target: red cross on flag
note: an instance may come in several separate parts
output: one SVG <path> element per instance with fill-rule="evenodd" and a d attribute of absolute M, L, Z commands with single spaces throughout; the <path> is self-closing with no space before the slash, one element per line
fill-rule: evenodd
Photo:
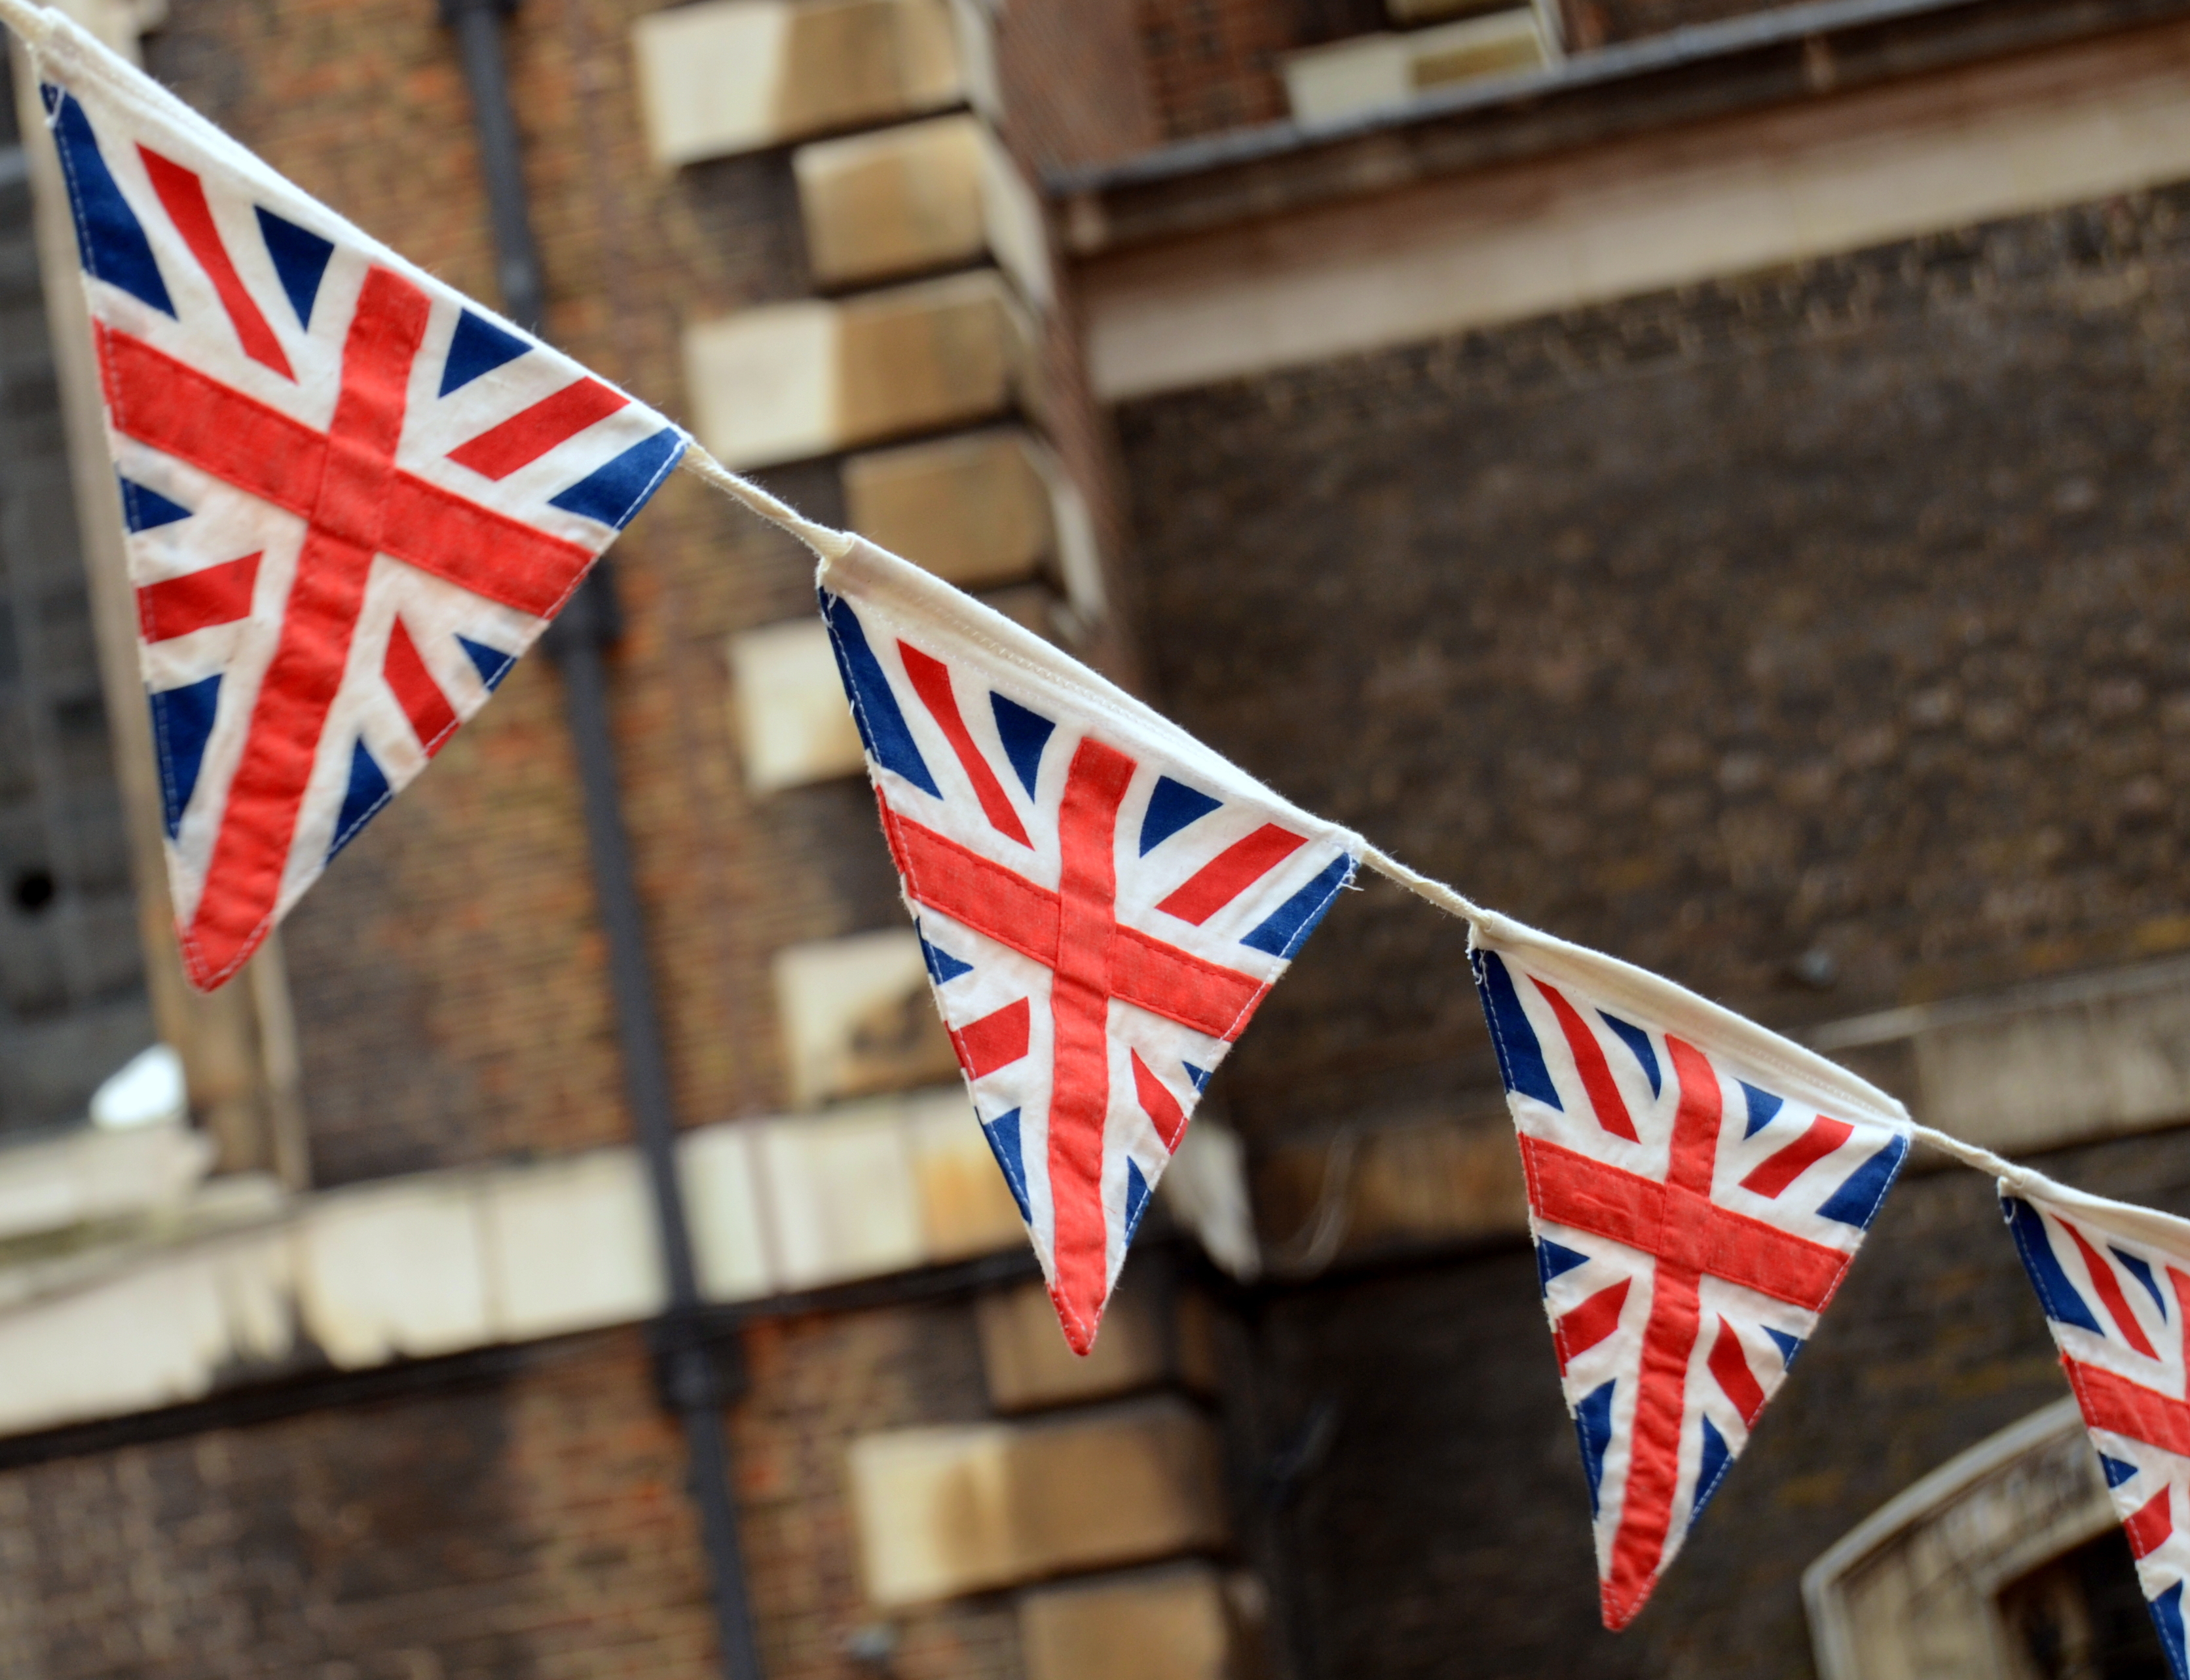
<path fill-rule="evenodd" d="M 1075 661 L 922 571 L 863 542 L 820 565 L 820 599 L 907 900 L 922 939 L 937 1005 L 952 1036 L 979 1117 L 1042 1263 L 1069 1342 L 1086 1354 L 1136 1227 L 1210 1076 L 1353 873 L 1361 847 L 1356 837 L 1298 809 Z"/>
<path fill-rule="evenodd" d="M 1999 1183 L 2004 1216 L 2046 1317 L 2064 1368 L 2097 1452 L 2097 1464 L 2128 1540 L 2140 1583 L 2176 1680 L 2190 1680 L 2183 1601 L 2190 1566 L 2190 1222 L 2079 1192 L 2026 1171 Z"/>
<path fill-rule="evenodd" d="M 1520 1143 L 1546 1310 L 1587 1479 L 1605 1624 L 1617 1631 L 1634 1618 L 1720 1484 L 1824 1312 L 1899 1170 L 1909 1144 L 1910 1121 L 1898 1102 L 1813 1053 L 1652 974 L 1494 916 L 1477 923 L 1473 964 Z"/>
<path fill-rule="evenodd" d="M 35 42 L 45 108 L 70 194 L 116 467 L 165 809 L 170 879 L 188 974 L 207 990 L 233 974 L 338 852 L 479 707 L 683 454 L 684 436 L 660 417 L 421 271 L 315 202 L 132 67 L 57 20 Z"/>

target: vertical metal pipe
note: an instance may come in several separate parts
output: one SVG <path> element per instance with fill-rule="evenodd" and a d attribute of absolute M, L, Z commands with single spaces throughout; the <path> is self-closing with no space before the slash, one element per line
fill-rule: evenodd
<path fill-rule="evenodd" d="M 616 1011 L 625 1081 L 653 1200 L 669 1303 L 650 1337 L 662 1402 L 680 1419 L 689 1450 L 689 1491 L 701 1517 L 725 1680 L 760 1680 L 723 1422 L 723 1383 L 701 1320 L 702 1305 L 677 1160 L 677 1135 L 667 1057 L 621 796 L 602 650 L 616 638 L 618 616 L 605 558 L 553 624 L 542 643 L 561 670 Z M 441 0 L 443 19 L 457 31 L 473 99 L 505 308 L 518 323 L 537 332 L 544 307 L 544 282 L 531 230 L 502 39 L 502 19 L 516 10 L 516 0 Z"/>

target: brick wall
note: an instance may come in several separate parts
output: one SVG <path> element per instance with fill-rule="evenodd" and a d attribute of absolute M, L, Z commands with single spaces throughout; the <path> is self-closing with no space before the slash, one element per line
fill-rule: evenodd
<path fill-rule="evenodd" d="M 1773 1023 L 1796 1023 L 2181 947 L 2190 938 L 2176 889 L 2190 793 L 2190 585 L 2176 535 L 2190 475 L 2170 440 L 2190 389 L 2178 351 L 2190 193 L 2179 188 L 1127 406 L 1118 419 L 1138 530 L 1151 663 L 1172 714 L 1297 799 L 1351 824 L 1486 903 L 1648 965 Z M 1268 1128 L 1483 1070 L 1457 930 L 1386 888 L 1337 911 L 1226 1070 L 1235 1114 Z M 1830 990 L 1797 978 L 1809 954 L 1831 959 Z"/>

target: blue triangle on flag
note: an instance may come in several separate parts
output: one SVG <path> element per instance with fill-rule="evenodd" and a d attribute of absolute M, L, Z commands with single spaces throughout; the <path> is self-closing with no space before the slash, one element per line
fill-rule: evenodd
<path fill-rule="evenodd" d="M 337 821 L 335 835 L 327 855 L 331 860 L 392 796 L 392 790 L 378 764 L 360 739 L 355 743 L 348 787 Z"/>
<path fill-rule="evenodd" d="M 128 478 L 120 478 L 119 482 L 126 526 L 133 533 L 153 529 L 192 517 L 193 511 Z"/>
<path fill-rule="evenodd" d="M 113 285 L 173 318 L 177 314 L 143 226 L 117 185 L 102 155 L 95 133 L 81 104 L 71 95 L 49 84 L 41 89 L 60 156 L 72 206 L 82 265 L 91 276 Z"/>
<path fill-rule="evenodd" d="M 2150 1602 L 2150 1609 L 2176 1680 L 2190 1680 L 2190 1652 L 2186 1652 L 2186 1632 L 2181 1609 L 2184 1583 L 2178 1580 Z"/>
<path fill-rule="evenodd" d="M 484 684 L 491 691 L 496 689 L 513 665 L 517 656 L 473 640 L 459 633 L 457 639 L 478 672 Z"/>
<path fill-rule="evenodd" d="M 532 345 L 468 309 L 462 311 L 452 337 L 438 394 L 443 398 L 476 378 L 528 353 Z"/>
<path fill-rule="evenodd" d="M 175 837 L 201 770 L 204 752 L 215 721 L 222 677 L 218 675 L 149 695 L 162 786 L 166 831 L 170 840 Z"/>
<path fill-rule="evenodd" d="M 1803 1339 L 1767 1326 L 1763 1326 L 1766 1334 L 1780 1351 L 1783 1359 L 1783 1369 L 1790 1370 L 1804 1344 Z"/>
<path fill-rule="evenodd" d="M 254 207 L 267 251 L 301 326 L 309 330 L 317 294 L 335 247 L 330 241 L 260 207 Z"/>
<path fill-rule="evenodd" d="M 973 972 L 973 965 L 957 958 L 931 943 L 922 934 L 921 944 L 926 965 L 933 980 L 938 985 L 945 985 L 963 974 Z"/>
<path fill-rule="evenodd" d="M 1166 776 L 1160 776 L 1149 798 L 1138 840 L 1139 854 L 1145 855 L 1172 835 L 1220 807 L 1222 802 Z"/>
<path fill-rule="evenodd" d="M 1662 1077 L 1656 1051 L 1646 1030 L 1612 1015 L 1608 1012 L 1598 1010 L 1600 1015 L 1635 1055 L 1647 1075 L 1654 1098 L 1661 1094 Z"/>
<path fill-rule="evenodd" d="M 2153 1299 L 2164 1321 L 2170 1317 L 2166 1302 L 2149 1265 L 2143 1260 L 2110 1245 L 2109 1251 L 2131 1274 Z"/>
<path fill-rule="evenodd" d="M 1315 928 L 1353 873 L 1355 860 L 1348 854 L 1341 854 L 1245 937 L 1241 943 L 1289 961 Z"/>
<path fill-rule="evenodd" d="M 1203 1091 L 1211 1076 L 1211 1071 L 1183 1061 L 1183 1064 L 1196 1092 Z"/>
<path fill-rule="evenodd" d="M 916 745 L 854 609 L 841 597 L 817 590 L 822 616 L 829 629 L 841 676 L 865 752 L 877 763 L 933 797 L 941 793 Z"/>
<path fill-rule="evenodd" d="M 2040 1213 L 2031 1203 L 2019 1197 L 2002 1197 L 2003 1215 L 2047 1318 L 2104 1336 L 2099 1323 L 2055 1255 Z"/>
<path fill-rule="evenodd" d="M 984 1133 L 1021 1214 L 1023 1221 L 1031 1224 L 1031 1216 L 1024 1169 L 1019 1129 L 1021 1110 L 1014 1109 L 994 1121 L 982 1123 Z"/>
<path fill-rule="evenodd" d="M 666 428 L 627 449 L 583 479 L 551 498 L 549 504 L 621 531 L 637 514 L 684 451 L 685 438 L 673 427 Z"/>
<path fill-rule="evenodd" d="M 1552 1081 L 1539 1041 L 1521 1002 L 1509 969 L 1497 952 L 1486 951 L 1471 954 L 1478 993 L 1489 1022 L 1503 1084 L 1508 1093 L 1530 1097 L 1557 1110 L 1563 1107 Z"/>
<path fill-rule="evenodd" d="M 1127 1179 L 1124 1242 L 1131 1244 L 1149 1199 L 1149 1188 L 1137 1163 L 1130 1159 L 1127 1162 Z"/>
<path fill-rule="evenodd" d="M 1550 1283 L 1559 1276 L 1587 1263 L 1590 1257 L 1547 1240 L 1539 1239 L 1535 1244 L 1541 1291 L 1547 1295 Z"/>
<path fill-rule="evenodd" d="M 991 708 L 1006 755 L 1030 798 L 1035 797 L 1037 779 L 1042 755 L 1056 726 L 1052 721 L 991 691 Z"/>
<path fill-rule="evenodd" d="M 1895 1180 L 1908 1151 L 1909 1141 L 1905 1136 L 1897 1136 L 1855 1169 L 1818 1211 L 1820 1216 L 1867 1230 Z"/>
<path fill-rule="evenodd" d="M 1746 1115 L 1745 1138 L 1751 1137 L 1773 1121 L 1784 1104 L 1784 1098 L 1738 1080 L 1744 1093 Z"/>
<path fill-rule="evenodd" d="M 2119 1460 L 2101 1453 L 2099 1458 L 2104 1479 L 2109 1489 L 2117 1487 L 2138 1474 L 2138 1466 Z"/>
<path fill-rule="evenodd" d="M 1598 1515 L 1599 1495 L 1605 1454 L 1612 1438 L 1612 1410 L 1617 1383 L 1616 1380 L 1607 1382 L 1585 1397 L 1575 1408 L 1574 1417 L 1589 1489 L 1592 1518 Z"/>
<path fill-rule="evenodd" d="M 1700 1515 L 1715 1493 L 1733 1457 L 1720 1433 L 1707 1416 L 1700 1418 L 1701 1445 L 1698 1473 L 1689 1518 L 1691 1525 Z"/>

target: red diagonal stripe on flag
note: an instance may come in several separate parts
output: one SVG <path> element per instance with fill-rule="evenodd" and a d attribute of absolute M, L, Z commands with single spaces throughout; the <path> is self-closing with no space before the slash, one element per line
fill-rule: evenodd
<path fill-rule="evenodd" d="M 2160 1393 L 2097 1366 L 2065 1358 L 2062 1362 L 2088 1424 L 2183 1456 L 2190 1456 L 2190 1404 Z"/>
<path fill-rule="evenodd" d="M 450 452 L 448 458 L 494 481 L 502 480 L 627 406 L 629 399 L 596 379 L 582 378 L 485 431 Z"/>
<path fill-rule="evenodd" d="M 1199 927 L 1306 843 L 1304 837 L 1267 823 L 1218 854 L 1157 905 L 1158 910 Z"/>
<path fill-rule="evenodd" d="M 139 587 L 136 593 L 141 634 L 147 643 L 156 643 L 247 617 L 251 610 L 261 553 L 255 553 Z"/>
<path fill-rule="evenodd" d="M 1529 977 L 1551 1005 L 1574 1057 L 1595 1116 L 1603 1130 L 1631 1141 L 1640 1141 L 1636 1128 L 1596 1036 L 1562 994 L 1541 979 Z"/>
<path fill-rule="evenodd" d="M 1722 1315 L 1718 1318 L 1718 1330 L 1706 1365 L 1722 1389 L 1740 1415 L 1745 1426 L 1753 1427 L 1767 1399 L 1761 1383 L 1756 1380 L 1738 1336 L 1729 1320 Z"/>
<path fill-rule="evenodd" d="M 1559 1319 L 1554 1331 L 1555 1347 L 1562 1377 L 1573 1359 L 1602 1342 L 1616 1330 L 1631 1286 L 1631 1279 L 1625 1279 L 1594 1293 Z"/>
<path fill-rule="evenodd" d="M 247 356 L 294 382 L 294 372 L 275 333 L 238 273 L 217 227 L 199 175 L 140 145 L 137 147 L 151 183 L 170 219 L 212 283 Z"/>
<path fill-rule="evenodd" d="M 1188 1121 L 1183 1105 L 1143 1061 L 1138 1051 L 1129 1051 L 1138 1098 L 1168 1151 L 1175 1153 Z"/>
<path fill-rule="evenodd" d="M 1801 1136 L 1774 1153 L 1740 1181 L 1742 1188 L 1768 1199 L 1775 1198 L 1813 1165 L 1843 1145 L 1855 1132 L 1852 1126 L 1837 1120 L 1818 1115 Z"/>
<path fill-rule="evenodd" d="M 1031 848 L 1031 841 L 993 770 L 973 740 L 956 703 L 948 668 L 940 661 L 899 640 L 898 646 L 907 675 L 920 699 L 946 737 L 974 789 L 978 801 L 993 828 L 1007 837 Z"/>
<path fill-rule="evenodd" d="M 2171 1487 L 2164 1484 L 2150 1500 L 2124 1522 L 2123 1526 L 2134 1556 L 2141 1559 L 2161 1546 L 2173 1533 L 2171 1517 Z"/>
<path fill-rule="evenodd" d="M 950 1034 L 968 1077 L 978 1080 L 1024 1057 L 1029 1052 L 1031 1014 L 1030 1002 L 1024 997 Z"/>
<path fill-rule="evenodd" d="M 2158 1358 L 2156 1352 L 2144 1332 L 2110 1267 L 2070 1222 L 2057 1216 L 2057 1222 L 2069 1236 L 2085 1263 L 2091 1280 L 2108 1313 L 2129 1344 L 2138 1353 L 2147 1358 Z"/>
<path fill-rule="evenodd" d="M 405 712 L 428 758 L 436 753 L 460 722 L 443 690 L 427 667 L 400 616 L 393 624 L 383 663 L 383 677 Z"/>

